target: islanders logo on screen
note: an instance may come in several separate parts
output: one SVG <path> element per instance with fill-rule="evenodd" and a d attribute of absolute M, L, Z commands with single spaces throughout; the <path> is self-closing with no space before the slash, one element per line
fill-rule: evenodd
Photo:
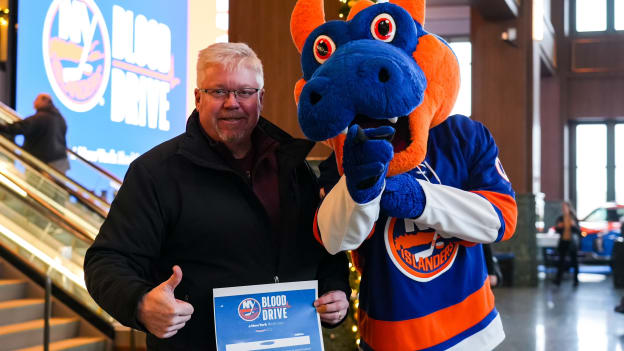
<path fill-rule="evenodd" d="M 261 308 L 260 304 L 256 299 L 252 298 L 246 298 L 239 303 L 238 308 L 238 313 L 239 317 L 245 321 L 249 322 L 253 321 L 259 317 L 261 313 Z"/>
<path fill-rule="evenodd" d="M 412 220 L 406 219 L 388 218 L 385 228 L 384 237 L 387 252 L 396 267 L 406 276 L 416 281 L 423 282 L 429 281 L 441 275 L 451 267 L 457 254 L 458 249 L 458 245 L 455 241 L 443 238 L 434 231 L 430 229 L 422 230 L 417 227 Z"/>
<path fill-rule="evenodd" d="M 54 93 L 63 104 L 72 111 L 81 112 L 89 111 L 98 104 L 104 104 L 103 97 L 109 81 L 111 66 L 111 50 L 108 30 L 103 15 L 94 0 L 54 0 L 48 9 L 44 23 L 42 40 L 43 58 L 46 73 Z"/>

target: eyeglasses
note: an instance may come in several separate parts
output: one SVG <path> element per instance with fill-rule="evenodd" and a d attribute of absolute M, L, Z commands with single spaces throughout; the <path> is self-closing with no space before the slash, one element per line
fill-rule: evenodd
<path fill-rule="evenodd" d="M 233 89 L 233 90 L 217 88 L 218 89 L 206 89 L 198 88 L 198 90 L 202 92 L 207 93 L 216 99 L 223 99 L 228 97 L 232 92 L 237 100 L 245 100 L 250 98 L 262 89 L 258 88 L 253 88 Z"/>

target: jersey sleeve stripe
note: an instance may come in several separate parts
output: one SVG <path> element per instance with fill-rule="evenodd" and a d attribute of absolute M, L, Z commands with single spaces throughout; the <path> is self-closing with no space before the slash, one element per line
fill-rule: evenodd
<path fill-rule="evenodd" d="M 513 236 L 516 228 L 518 211 L 517 210 L 517 205 L 515 199 L 509 195 L 491 191 L 473 191 L 473 192 L 482 196 L 488 200 L 492 204 L 500 218 L 502 218 L 501 227 L 498 238 L 497 237 L 496 242 L 509 239 Z"/>

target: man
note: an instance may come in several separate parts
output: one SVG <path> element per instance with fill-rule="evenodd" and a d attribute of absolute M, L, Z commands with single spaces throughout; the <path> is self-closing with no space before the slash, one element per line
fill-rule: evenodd
<path fill-rule="evenodd" d="M 97 238 L 85 256 L 85 276 L 88 290 L 96 301 L 122 324 L 148 331 L 148 348 L 159 350 L 216 350 L 212 288 L 318 279 L 320 298 L 313 302 L 325 326 L 336 325 L 344 319 L 348 308 L 348 263 L 344 253 L 332 257 L 313 239 L 312 226 L 315 209 L 319 202 L 319 187 L 304 158 L 314 143 L 292 138 L 260 116 L 264 94 L 262 64 L 248 45 L 237 43 L 218 43 L 200 51 L 197 66 L 196 110 L 189 117 L 185 133 L 154 148 L 133 162 Z"/>
<path fill-rule="evenodd" d="M 22 148 L 29 153 L 63 173 L 69 169 L 69 164 L 66 152 L 67 147 L 66 142 L 66 138 L 67 126 L 65 120 L 53 103 L 49 94 L 41 93 L 36 98 L 33 103 L 36 113 L 33 115 L 15 123 L 0 126 L 0 131 L 11 135 L 24 134 L 24 142 Z"/>
<path fill-rule="evenodd" d="M 557 286 L 561 284 L 562 277 L 567 268 L 566 262 L 566 258 L 569 257 L 571 266 L 573 269 L 573 285 L 578 287 L 578 276 L 579 268 L 577 256 L 579 236 L 582 234 L 575 213 L 568 202 L 564 201 L 562 204 L 562 215 L 557 218 L 555 228 L 556 232 L 560 235 L 557 248 L 558 256 L 558 265 L 557 274 L 554 282 Z"/>

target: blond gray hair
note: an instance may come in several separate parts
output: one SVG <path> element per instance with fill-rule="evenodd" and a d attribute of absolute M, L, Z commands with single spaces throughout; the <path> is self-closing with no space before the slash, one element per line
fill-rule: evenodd
<path fill-rule="evenodd" d="M 230 71 L 234 71 L 240 68 L 241 66 L 255 71 L 257 76 L 258 88 L 263 88 L 264 83 L 262 63 L 253 50 L 246 43 L 215 43 L 199 51 L 197 63 L 197 86 L 199 87 L 204 78 L 206 69 L 215 66 L 221 66 Z"/>

